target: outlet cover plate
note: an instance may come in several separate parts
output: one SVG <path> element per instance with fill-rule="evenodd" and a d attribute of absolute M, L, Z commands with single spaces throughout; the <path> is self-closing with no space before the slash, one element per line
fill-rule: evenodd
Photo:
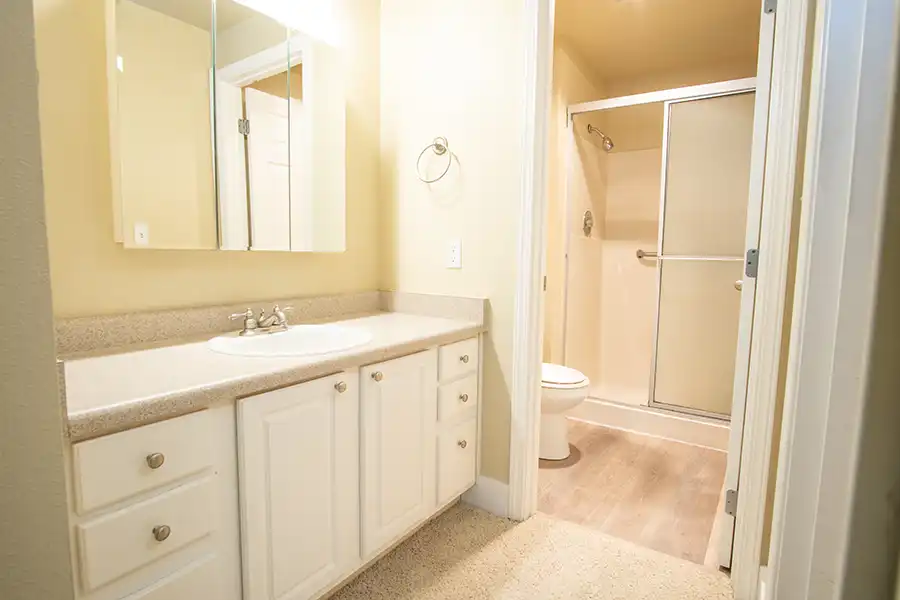
<path fill-rule="evenodd" d="M 447 263 L 447 269 L 462 269 L 461 246 L 461 239 L 454 239 L 450 241 L 448 248 Z"/>

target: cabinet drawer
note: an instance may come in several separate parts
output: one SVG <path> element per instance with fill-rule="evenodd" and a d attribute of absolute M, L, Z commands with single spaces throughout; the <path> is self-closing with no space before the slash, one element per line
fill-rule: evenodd
<path fill-rule="evenodd" d="M 451 422 L 464 414 L 473 413 L 478 405 L 478 376 L 474 373 L 466 377 L 443 385 L 438 390 L 438 419 L 443 423 Z"/>
<path fill-rule="evenodd" d="M 136 569 L 163 557 L 211 533 L 214 521 L 214 501 L 212 477 L 191 484 L 179 487 L 165 494 L 78 526 L 77 531 L 82 580 L 86 591 L 94 590 Z"/>
<path fill-rule="evenodd" d="M 203 598 L 219 598 L 221 594 L 220 589 L 222 578 L 217 570 L 218 560 L 216 556 L 210 556 L 161 580 L 153 585 L 128 596 L 122 600 L 195 600 Z"/>
<path fill-rule="evenodd" d="M 196 413 L 79 443 L 73 446 L 73 467 L 76 510 L 82 514 L 179 479 L 210 467 L 212 463 L 211 426 L 207 410 Z"/>
<path fill-rule="evenodd" d="M 474 484 L 476 477 L 477 422 L 474 418 L 461 424 L 446 430 L 440 434 L 438 444 L 437 468 L 438 486 L 438 505 L 443 504 L 466 490 Z"/>
<path fill-rule="evenodd" d="M 479 350 L 478 337 L 443 346 L 439 350 L 439 380 L 447 381 L 464 374 L 477 371 L 479 359 Z"/>

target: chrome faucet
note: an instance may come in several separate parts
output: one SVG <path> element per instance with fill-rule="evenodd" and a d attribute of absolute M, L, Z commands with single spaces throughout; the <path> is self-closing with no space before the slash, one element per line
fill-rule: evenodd
<path fill-rule="evenodd" d="M 292 307 L 288 306 L 283 308 L 276 304 L 273 308 L 271 314 L 266 317 L 265 310 L 261 310 L 258 317 L 254 316 L 253 310 L 249 307 L 244 313 L 237 313 L 230 316 L 231 320 L 244 319 L 243 327 L 239 334 L 241 336 L 249 336 L 261 334 L 268 334 L 286 331 L 288 328 L 287 318 L 285 313 L 291 311 Z"/>
<path fill-rule="evenodd" d="M 291 311 L 293 307 L 285 307 L 283 310 L 278 304 L 274 305 L 271 315 L 266 316 L 264 310 L 260 311 L 260 314 L 257 320 L 259 328 L 268 330 L 267 333 L 271 333 L 279 331 L 283 331 L 287 329 L 287 319 L 285 313 L 287 311 Z"/>

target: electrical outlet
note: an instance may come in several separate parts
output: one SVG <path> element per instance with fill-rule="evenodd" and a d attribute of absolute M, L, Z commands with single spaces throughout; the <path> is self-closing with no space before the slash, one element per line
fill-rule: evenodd
<path fill-rule="evenodd" d="M 455 239 L 450 241 L 447 259 L 447 269 L 462 269 L 461 248 L 461 240 Z"/>
<path fill-rule="evenodd" d="M 134 244 L 140 246 L 145 246 L 149 244 L 149 227 L 147 223 L 139 222 L 134 223 Z"/>

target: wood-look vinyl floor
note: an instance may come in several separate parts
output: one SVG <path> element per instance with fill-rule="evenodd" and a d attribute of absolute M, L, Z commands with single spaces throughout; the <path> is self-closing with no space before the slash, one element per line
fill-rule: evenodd
<path fill-rule="evenodd" d="M 539 510 L 548 515 L 596 528 L 609 535 L 700 564 L 705 562 L 722 489 L 726 465 L 726 453 L 715 450 L 590 424 L 570 419 L 570 443 L 573 453 L 564 461 L 540 461 L 539 494 Z"/>

